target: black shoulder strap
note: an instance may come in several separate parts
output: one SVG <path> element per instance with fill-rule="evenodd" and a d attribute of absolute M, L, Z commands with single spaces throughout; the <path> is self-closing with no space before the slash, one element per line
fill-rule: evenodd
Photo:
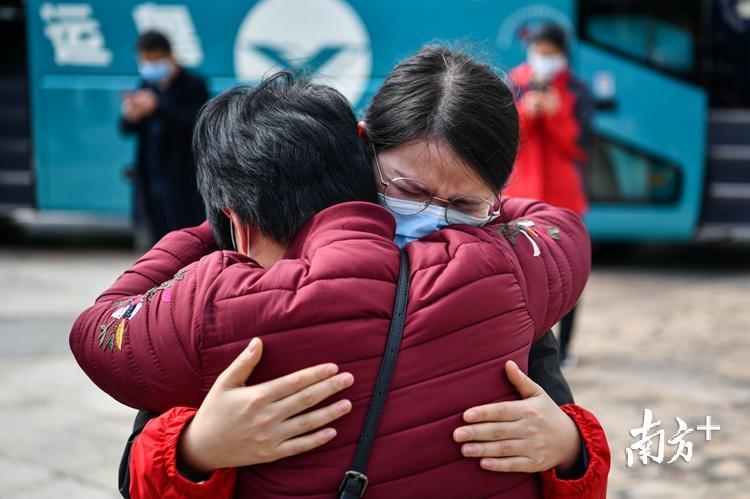
<path fill-rule="evenodd" d="M 340 487 L 340 499 L 358 499 L 362 497 L 368 484 L 368 479 L 365 473 L 371 452 L 373 443 L 390 385 L 398 356 L 405 322 L 410 280 L 410 269 L 408 257 L 406 253 L 402 248 L 400 256 L 400 269 L 393 314 L 390 326 L 384 355 L 381 364 L 374 391 L 368 409 L 350 470 L 346 472 Z"/>

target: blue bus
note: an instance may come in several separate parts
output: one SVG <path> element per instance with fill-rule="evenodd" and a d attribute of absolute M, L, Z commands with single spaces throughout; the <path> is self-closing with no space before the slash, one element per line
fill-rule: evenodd
<path fill-rule="evenodd" d="M 241 82 L 255 82 L 273 70 L 307 68 L 317 79 L 335 84 L 361 111 L 396 61 L 432 40 L 468 46 L 499 68 L 508 69 L 524 60 L 524 36 L 540 22 L 556 21 L 572 34 L 572 67 L 590 85 L 597 101 L 596 134 L 584 180 L 592 203 L 586 221 L 596 241 L 690 241 L 698 239 L 750 239 L 750 63 L 750 2 L 743 0 L 553 0 L 539 1 L 499 0 L 224 0 L 220 3 L 195 0 L 145 1 L 65 0 L 0 0 L 0 213 L 29 206 L 40 213 L 73 213 L 128 220 L 132 187 L 126 174 L 134 158 L 134 142 L 118 133 L 116 124 L 123 92 L 135 87 L 138 80 L 133 45 L 139 32 L 154 28 L 167 34 L 182 65 L 207 77 L 212 94 Z"/>

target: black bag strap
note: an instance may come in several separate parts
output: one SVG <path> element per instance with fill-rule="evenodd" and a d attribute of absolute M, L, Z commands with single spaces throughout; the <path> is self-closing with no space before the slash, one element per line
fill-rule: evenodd
<path fill-rule="evenodd" d="M 379 372 L 350 470 L 346 472 L 339 488 L 340 494 L 339 499 L 358 499 L 362 497 L 368 484 L 368 478 L 365 473 L 374 440 L 389 389 L 399 353 L 406 315 L 410 278 L 410 267 L 407 253 L 402 249 L 400 255 L 400 268 L 393 314 L 386 343 L 386 348 L 381 363 Z"/>

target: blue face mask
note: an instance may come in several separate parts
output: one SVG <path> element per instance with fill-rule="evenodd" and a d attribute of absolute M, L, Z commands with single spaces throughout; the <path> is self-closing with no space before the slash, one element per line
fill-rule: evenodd
<path fill-rule="evenodd" d="M 445 208 L 431 204 L 424 208 L 422 203 L 390 197 L 387 198 L 388 202 L 386 205 L 386 197 L 382 194 L 378 194 L 379 204 L 389 210 L 396 220 L 396 233 L 394 242 L 401 248 L 410 243 L 450 225 L 446 219 Z M 470 216 L 459 212 L 452 212 L 451 218 L 457 223 L 475 226 L 483 226 L 488 220 Z M 399 213 L 393 210 L 412 213 L 423 209 L 416 214 L 405 214 Z M 490 220 L 495 219 L 495 215 Z"/>
<path fill-rule="evenodd" d="M 168 59 L 163 59 L 153 62 L 142 62 L 139 66 L 139 72 L 142 78 L 146 83 L 153 84 L 160 84 L 168 78 L 171 72 L 171 66 Z"/>
<path fill-rule="evenodd" d="M 401 249 L 407 244 L 439 230 L 449 225 L 445 217 L 445 209 L 438 206 L 430 205 L 418 213 L 409 215 L 398 213 L 385 204 L 385 196 L 379 193 L 379 202 L 382 206 L 386 207 L 396 220 L 396 233 L 394 241 Z M 414 212 L 422 208 L 422 203 L 394 198 L 388 197 L 388 204 L 395 209 Z"/>

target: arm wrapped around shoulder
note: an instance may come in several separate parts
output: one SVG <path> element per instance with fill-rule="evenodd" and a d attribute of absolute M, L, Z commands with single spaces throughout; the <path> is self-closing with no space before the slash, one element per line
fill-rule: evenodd
<path fill-rule="evenodd" d="M 518 198 L 503 198 L 503 223 L 498 224 L 498 229 L 508 241 L 512 250 L 511 259 L 515 260 L 519 282 L 526 298 L 529 312 L 535 326 L 535 339 L 540 338 L 576 304 L 582 293 L 591 270 L 591 244 L 589 235 L 580 216 L 568 209 L 554 207 L 538 201 Z"/>
<path fill-rule="evenodd" d="M 199 404 L 204 395 L 200 378 L 197 325 L 200 318 L 203 292 L 221 270 L 223 258 L 215 249 L 210 229 L 206 223 L 200 226 L 169 233 L 103 292 L 93 305 L 80 314 L 73 325 L 69 339 L 71 350 L 82 369 L 101 389 L 119 401 L 132 407 L 160 412 L 180 404 Z"/>

